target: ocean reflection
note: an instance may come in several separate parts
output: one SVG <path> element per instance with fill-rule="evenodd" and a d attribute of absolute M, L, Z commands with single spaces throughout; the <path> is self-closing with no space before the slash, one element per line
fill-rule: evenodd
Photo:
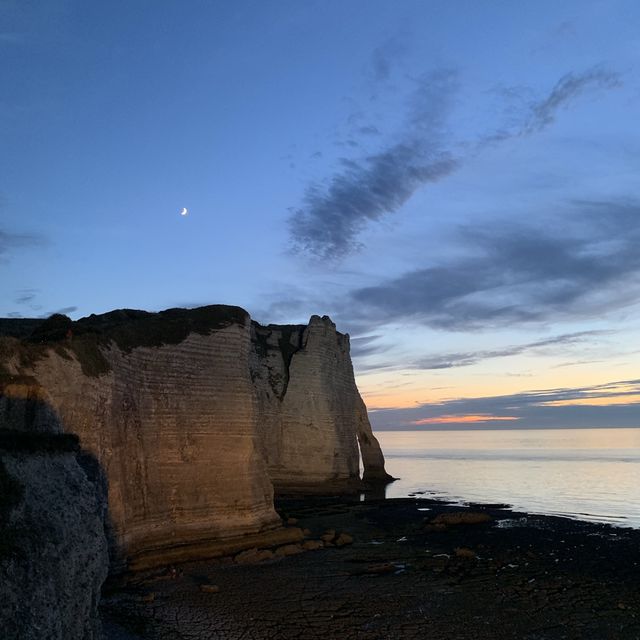
<path fill-rule="evenodd" d="M 400 479 L 382 489 L 386 497 L 404 497 L 412 493 L 424 491 L 424 496 L 445 498 L 458 501 L 499 502 L 511 504 L 516 510 L 567 516 L 625 526 L 640 527 L 640 429 L 570 429 L 510 430 L 449 431 L 377 432 L 387 463 L 387 471 Z"/>

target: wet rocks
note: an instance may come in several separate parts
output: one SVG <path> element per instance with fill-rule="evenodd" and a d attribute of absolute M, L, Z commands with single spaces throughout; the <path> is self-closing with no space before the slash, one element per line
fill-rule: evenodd
<path fill-rule="evenodd" d="M 300 525 L 315 533 L 331 534 L 330 547 L 315 553 L 304 553 L 294 558 L 278 557 L 261 567 L 238 566 L 222 562 L 186 570 L 182 581 L 158 584 L 160 606 L 147 606 L 135 601 L 137 619 L 149 627 L 147 638 L 189 637 L 195 640 L 258 638 L 269 640 L 387 638 L 411 640 L 460 638 L 466 640 L 559 639 L 601 640 L 605 638 L 640 638 L 638 571 L 640 564 L 640 531 L 617 529 L 615 540 L 609 527 L 554 518 L 535 518 L 540 526 L 505 529 L 492 526 L 447 526 L 443 535 L 423 531 L 423 500 L 346 504 L 339 499 L 280 503 L 298 517 Z M 203 575 L 222 588 L 219 595 L 200 598 L 187 574 Z M 429 501 L 433 516 L 465 510 Z M 337 548 L 334 543 L 345 530 L 359 543 Z M 522 515 L 487 508 L 494 520 Z M 132 608 L 120 606 L 121 620 L 131 620 Z M 554 562 L 569 550 L 572 562 Z M 300 541 L 302 548 L 315 540 Z"/>
<path fill-rule="evenodd" d="M 335 540 L 335 546 L 340 547 L 347 545 L 353 544 L 353 537 L 346 533 L 341 533 Z"/>
<path fill-rule="evenodd" d="M 477 555 L 473 550 L 465 547 L 457 547 L 453 550 L 456 557 L 464 559 L 476 559 Z"/>
<path fill-rule="evenodd" d="M 335 538 L 336 534 L 335 530 L 331 529 L 332 530 L 327 530 L 320 538 L 325 544 L 329 546 L 332 545 Z"/>
<path fill-rule="evenodd" d="M 439 525 L 450 526 L 483 524 L 491 521 L 492 519 L 489 514 L 480 512 L 459 511 L 461 512 L 448 512 L 439 514 L 429 522 L 432 525 Z"/>
<path fill-rule="evenodd" d="M 234 557 L 234 562 L 238 564 L 255 564 L 269 560 L 274 559 L 274 552 L 269 549 L 263 549 L 253 548 L 241 552 Z"/>
<path fill-rule="evenodd" d="M 202 584 L 199 586 L 199 590 L 204 593 L 213 594 L 218 593 L 220 590 L 219 586 L 211 584 Z"/>
<path fill-rule="evenodd" d="M 288 544 L 277 548 L 275 551 L 275 556 L 282 557 L 296 555 L 304 551 L 302 545 L 298 544 Z"/>
<path fill-rule="evenodd" d="M 320 549 L 324 547 L 324 543 L 322 541 L 316 540 L 307 540 L 302 544 L 302 548 L 305 550 L 310 551 Z"/>

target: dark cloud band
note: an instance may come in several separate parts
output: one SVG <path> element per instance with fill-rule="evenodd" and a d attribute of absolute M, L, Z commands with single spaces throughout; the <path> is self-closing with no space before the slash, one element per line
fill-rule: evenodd
<path fill-rule="evenodd" d="M 466 416 L 486 416 L 483 426 L 491 428 L 538 428 L 637 427 L 640 408 L 640 379 L 609 382 L 605 384 L 573 388 L 562 388 L 530 391 L 515 394 L 474 398 L 459 398 L 432 404 L 426 404 L 406 409 L 383 409 L 370 411 L 372 423 L 377 429 L 400 429 L 415 428 L 421 424 L 430 426 L 437 423 L 437 417 L 445 417 L 449 427 L 458 428 L 464 426 Z M 458 415 L 461 420 L 457 423 L 451 419 Z M 478 429 L 477 424 L 469 428 Z"/>
<path fill-rule="evenodd" d="M 496 223 L 462 233 L 459 240 L 464 250 L 464 256 L 448 262 L 411 271 L 381 284 L 353 290 L 349 309 L 354 318 L 368 319 L 370 328 L 394 321 L 409 321 L 437 328 L 460 330 L 592 315 L 635 304 L 640 300 L 640 203 L 587 203 L 576 203 L 568 213 L 558 213 L 565 224 L 562 232 L 552 225 L 538 228 Z M 458 354 L 463 362 L 465 354 Z"/>

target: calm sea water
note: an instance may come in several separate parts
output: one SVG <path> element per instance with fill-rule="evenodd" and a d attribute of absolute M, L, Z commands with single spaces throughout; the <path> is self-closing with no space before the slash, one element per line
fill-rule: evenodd
<path fill-rule="evenodd" d="M 514 509 L 537 513 L 560 515 L 623 526 L 640 528 L 640 429 L 567 429 L 392 432 L 388 431 L 376 432 L 386 458 L 388 472 L 400 479 L 387 487 L 387 497 L 402 497 L 417 491 L 425 491 L 425 497 L 440 497 L 462 502 L 499 502 L 511 505 Z"/>

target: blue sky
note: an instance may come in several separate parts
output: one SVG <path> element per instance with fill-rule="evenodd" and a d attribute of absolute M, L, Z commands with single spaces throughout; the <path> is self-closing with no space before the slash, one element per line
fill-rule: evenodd
<path fill-rule="evenodd" d="M 640 107 L 640 5 L 632 1 L 539 3 L 418 1 L 136 2 L 92 3 L 54 0 L 44 3 L 0 0 L 0 261 L 0 316 L 39 316 L 62 310 L 75 318 L 120 307 L 152 309 L 218 303 L 243 305 L 261 322 L 305 322 L 312 313 L 329 314 L 352 338 L 357 378 L 377 427 L 524 426 L 640 426 L 640 248 L 640 129 L 637 124 Z"/>

